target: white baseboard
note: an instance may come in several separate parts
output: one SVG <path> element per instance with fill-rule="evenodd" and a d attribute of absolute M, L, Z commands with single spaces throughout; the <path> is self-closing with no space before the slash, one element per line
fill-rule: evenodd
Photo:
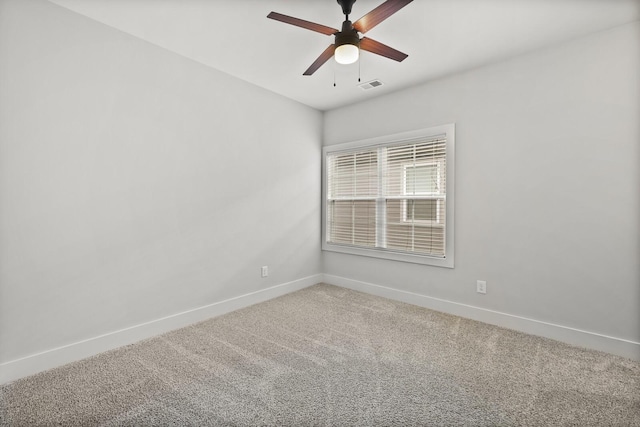
<path fill-rule="evenodd" d="M 332 275 L 325 274 L 323 282 L 334 285 L 395 300 L 466 318 L 564 342 L 573 345 L 605 352 L 640 361 L 640 343 L 628 340 L 541 321 L 455 302 L 374 284 Z"/>
<path fill-rule="evenodd" d="M 193 309 L 84 340 L 0 364 L 0 385 L 56 367 L 145 339 L 258 303 L 263 302 L 312 285 L 322 282 L 323 274 L 317 274 L 300 279 L 236 297 Z"/>

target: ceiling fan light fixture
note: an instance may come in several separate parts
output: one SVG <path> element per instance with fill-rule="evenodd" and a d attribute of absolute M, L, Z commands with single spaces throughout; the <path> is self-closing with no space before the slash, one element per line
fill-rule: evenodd
<path fill-rule="evenodd" d="M 335 34 L 335 50 L 334 57 L 337 63 L 342 64 L 351 64 L 355 62 L 359 59 L 359 47 L 360 39 L 357 32 L 353 27 L 351 22 L 348 19 L 343 22 L 342 31 Z"/>
<path fill-rule="evenodd" d="M 351 44 L 344 44 L 335 48 L 335 52 L 334 56 L 337 63 L 346 65 L 347 64 L 351 64 L 355 62 L 359 59 L 359 50 L 358 46 Z"/>

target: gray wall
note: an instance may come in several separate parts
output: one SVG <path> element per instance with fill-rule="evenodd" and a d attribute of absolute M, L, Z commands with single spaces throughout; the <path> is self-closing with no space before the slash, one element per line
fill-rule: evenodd
<path fill-rule="evenodd" d="M 279 284 L 320 273 L 320 189 L 321 113 L 139 40 L 44 1 L 1 0 L 0 11 L 0 363 Z M 269 265 L 270 277 L 260 279 L 261 265 Z"/>
<path fill-rule="evenodd" d="M 640 31 L 638 22 L 564 44 L 365 102 L 331 111 L 325 115 L 325 145 L 329 145 L 450 123 L 456 123 L 455 270 L 324 252 L 324 274 L 378 285 L 629 340 L 640 342 L 640 193 L 638 189 L 640 181 Z M 476 279 L 487 280 L 488 293 L 484 296 L 475 292 Z"/>

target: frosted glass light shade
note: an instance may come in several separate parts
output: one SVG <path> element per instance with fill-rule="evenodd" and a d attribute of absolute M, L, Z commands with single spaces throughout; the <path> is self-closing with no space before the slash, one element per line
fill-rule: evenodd
<path fill-rule="evenodd" d="M 359 57 L 359 48 L 352 44 L 344 44 L 335 48 L 335 52 L 334 56 L 337 63 L 342 64 L 351 64 L 357 61 Z"/>

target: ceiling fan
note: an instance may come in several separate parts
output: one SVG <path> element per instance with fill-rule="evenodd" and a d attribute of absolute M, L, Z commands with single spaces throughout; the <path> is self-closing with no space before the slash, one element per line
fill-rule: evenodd
<path fill-rule="evenodd" d="M 268 18 L 286 23 L 328 35 L 335 35 L 335 42 L 328 47 L 302 75 L 311 75 L 325 63 L 330 57 L 335 56 L 336 62 L 343 64 L 349 64 L 357 61 L 360 49 L 400 62 L 404 60 L 408 55 L 367 37 L 360 38 L 359 33 L 364 34 L 414 0 L 388 0 L 377 7 L 352 24 L 349 18 L 355 0 L 337 0 L 341 7 L 345 17 L 341 30 L 274 12 L 269 13 Z"/>

